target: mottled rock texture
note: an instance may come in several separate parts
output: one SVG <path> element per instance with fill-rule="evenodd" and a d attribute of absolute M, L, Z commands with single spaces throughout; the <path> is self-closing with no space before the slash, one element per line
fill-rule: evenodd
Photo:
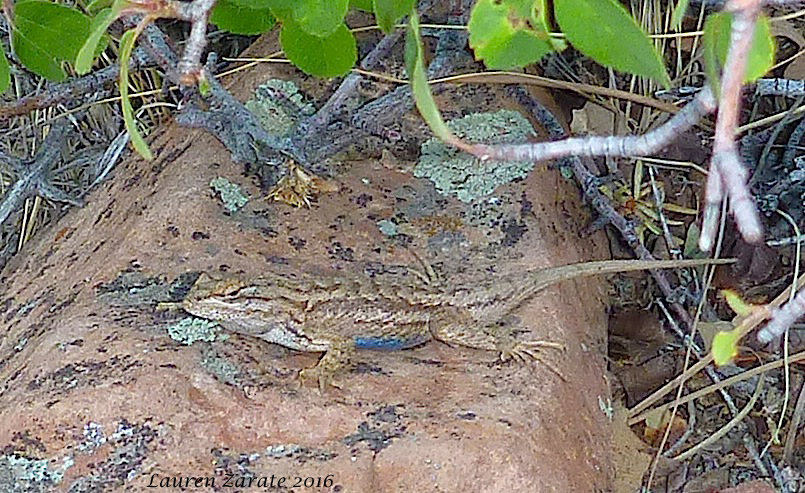
<path fill-rule="evenodd" d="M 298 387 L 297 372 L 316 363 L 317 354 L 300 354 L 243 336 L 206 336 L 189 346 L 171 338 L 167 329 L 183 315 L 157 311 L 154 303 L 170 299 L 187 287 L 191 272 L 245 272 L 256 276 L 269 267 L 335 269 L 396 276 L 404 265 L 421 268 L 411 249 L 434 265 L 443 282 L 458 282 L 489 271 L 505 272 L 607 257 L 600 237 L 582 239 L 578 233 L 588 220 L 579 203 L 577 189 L 557 172 L 539 165 L 526 179 L 498 187 L 493 196 L 468 204 L 438 194 L 427 180 L 412 177 L 415 160 L 366 158 L 344 163 L 335 179 L 341 191 L 322 195 L 310 210 L 259 200 L 263 192 L 212 136 L 170 124 L 152 140 L 153 163 L 132 156 L 79 208 L 42 233 L 1 273 L 0 294 L 0 479 L 7 491 L 153 491 L 148 484 L 190 485 L 188 491 L 212 491 L 187 478 L 213 478 L 220 489 L 228 478 L 243 491 L 258 491 L 259 478 L 309 486 L 293 491 L 607 491 L 611 483 L 608 420 L 598 405 L 609 397 L 605 376 L 605 319 L 603 282 L 589 279 L 550 288 L 524 307 L 517 316 L 532 330 L 520 336 L 561 341 L 568 347 L 565 355 L 544 354 L 568 378 L 564 382 L 542 365 L 499 364 L 494 354 L 433 344 L 404 352 L 361 352 L 356 368 L 340 377 L 341 387 L 320 395 L 316 388 Z M 468 86 L 447 92 L 438 102 L 452 115 L 517 107 L 494 88 Z M 267 78 L 300 79 L 289 67 L 264 64 L 229 81 L 230 89 L 243 101 Z M 240 187 L 251 199 L 236 212 L 228 212 L 209 183 L 219 176 Z M 276 42 L 268 37 L 250 50 L 252 54 L 276 52 Z M 380 232 L 379 221 L 394 222 L 394 236 Z"/>

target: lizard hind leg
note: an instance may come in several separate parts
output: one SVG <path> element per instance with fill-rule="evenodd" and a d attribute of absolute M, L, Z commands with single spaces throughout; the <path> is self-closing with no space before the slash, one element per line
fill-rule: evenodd
<path fill-rule="evenodd" d="M 499 341 L 497 350 L 499 351 L 501 361 L 506 361 L 510 359 L 524 363 L 530 360 L 535 360 L 546 366 L 550 370 L 564 381 L 567 381 L 566 377 L 558 370 L 559 369 L 540 355 L 545 348 L 554 349 L 562 352 L 566 349 L 562 344 L 550 341 L 518 341 L 510 336 Z"/>
<path fill-rule="evenodd" d="M 333 381 L 335 376 L 350 365 L 351 358 L 355 351 L 354 343 L 348 339 L 339 339 L 331 342 L 328 348 L 316 366 L 301 371 L 299 376 L 300 380 L 303 385 L 311 381 L 318 385 L 320 392 L 324 393 L 329 386 L 339 387 Z"/>
<path fill-rule="evenodd" d="M 473 327 L 471 323 L 447 323 L 438 324 L 438 328 L 432 329 L 433 338 L 449 345 L 459 345 L 472 348 L 498 352 L 502 361 L 514 360 L 520 362 L 526 362 L 530 360 L 537 360 L 562 379 L 566 379 L 557 368 L 542 357 L 541 352 L 547 348 L 564 351 L 564 346 L 559 343 L 548 341 L 519 341 L 513 336 L 510 328 L 504 327 L 498 325 Z"/>

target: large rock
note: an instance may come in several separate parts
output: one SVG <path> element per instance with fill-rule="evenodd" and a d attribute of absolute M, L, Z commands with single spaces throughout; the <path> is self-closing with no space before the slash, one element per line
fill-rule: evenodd
<path fill-rule="evenodd" d="M 310 210 L 259 200 L 261 192 L 213 136 L 170 125 L 152 142 L 153 163 L 133 156 L 117 168 L 112 179 L 93 193 L 84 209 L 75 209 L 28 245 L 1 274 L 0 307 L 0 491 L 10 491 L 68 491 L 154 491 L 150 485 L 197 486 L 212 478 L 219 489 L 227 479 L 249 492 L 263 478 L 277 486 L 311 486 L 304 491 L 607 491 L 611 483 L 608 419 L 599 405 L 609 397 L 605 374 L 605 314 L 600 280 L 563 283 L 538 295 L 516 314 L 531 331 L 520 337 L 561 341 L 568 347 L 566 353 L 546 352 L 543 357 L 566 377 L 564 382 L 539 361 L 527 365 L 497 362 L 495 354 L 432 343 L 410 351 L 360 353 L 357 367 L 339 378 L 340 386 L 320 395 L 318 389 L 298 386 L 297 371 L 315 364 L 318 355 L 293 352 L 243 335 L 185 346 L 170 337 L 166 328 L 178 315 L 156 310 L 155 301 L 169 296 L 169 283 L 189 272 L 237 272 L 255 276 L 282 263 L 287 269 L 346 270 L 362 276 L 367 265 L 421 265 L 403 244 L 437 266 L 444 283 L 460 282 L 491 269 L 507 272 L 606 257 L 603 250 L 577 234 L 586 222 L 575 187 L 553 170 L 537 169 L 527 179 L 497 188 L 498 204 L 483 200 L 470 206 L 438 195 L 428 181 L 411 177 L 412 162 L 368 159 L 348 163 L 336 178 L 341 191 L 323 195 Z M 502 99 L 500 91 L 471 86 L 440 100 L 447 112 L 461 113 L 517 106 Z M 299 77 L 287 68 L 265 63 L 230 83 L 232 92 L 243 100 L 268 77 Z M 240 185 L 253 198 L 243 210 L 228 214 L 208 184 L 218 176 Z M 404 227 L 395 238 L 382 233 L 377 222 L 394 217 Z M 251 53 L 272 53 L 277 45 L 267 37 Z"/>

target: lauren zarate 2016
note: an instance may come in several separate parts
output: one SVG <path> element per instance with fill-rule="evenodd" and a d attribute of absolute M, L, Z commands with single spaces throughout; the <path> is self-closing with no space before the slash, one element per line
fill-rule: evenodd
<path fill-rule="evenodd" d="M 332 474 L 323 477 L 290 477 L 273 475 L 260 477 L 240 476 L 230 475 L 198 477 L 192 476 L 163 476 L 155 473 L 150 476 L 148 488 L 159 488 L 220 487 L 257 488 L 308 487 L 332 487 L 334 479 Z"/>

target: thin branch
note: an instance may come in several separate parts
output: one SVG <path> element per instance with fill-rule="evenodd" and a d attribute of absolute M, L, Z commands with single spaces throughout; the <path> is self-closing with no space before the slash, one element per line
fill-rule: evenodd
<path fill-rule="evenodd" d="M 756 20 L 760 11 L 760 0 L 731 0 L 727 3 L 726 10 L 734 12 L 730 45 L 722 76 L 719 103 L 719 113 L 716 125 L 713 148 L 712 163 L 708 177 L 704 220 L 699 242 L 700 250 L 709 251 L 713 246 L 718 223 L 720 203 L 727 197 L 738 228 L 747 242 L 754 243 L 762 240 L 762 228 L 754 200 L 747 186 L 748 173 L 740 158 L 735 140 L 740 112 L 740 100 L 748 54 L 752 41 Z"/>
<path fill-rule="evenodd" d="M 797 97 L 805 95 L 805 81 L 801 80 L 774 78 L 764 78 L 757 81 L 755 91 L 758 96 L 770 96 Z"/>
<path fill-rule="evenodd" d="M 178 124 L 194 128 L 201 128 L 213 134 L 230 152 L 234 161 L 238 163 L 258 163 L 266 151 L 290 155 L 299 162 L 304 164 L 304 160 L 293 148 L 289 139 L 280 139 L 269 134 L 260 124 L 257 118 L 239 101 L 226 90 L 212 74 L 217 58 L 214 53 L 208 56 L 207 66 L 202 75 L 209 83 L 210 91 L 206 100 L 200 100 L 198 93 L 193 94 L 194 98 L 182 106 L 175 119 Z M 150 24 L 146 28 L 141 39 L 142 44 L 155 59 L 173 82 L 178 84 L 180 75 L 172 67 L 177 63 L 178 57 L 170 45 L 169 39 L 157 26 Z M 276 170 L 274 184 L 281 177 L 282 171 Z"/>
<path fill-rule="evenodd" d="M 70 122 L 66 119 L 60 119 L 54 123 L 35 156 L 31 161 L 14 159 L 20 169 L 20 173 L 15 183 L 8 191 L 0 204 L 0 226 L 4 223 L 14 210 L 16 210 L 25 199 L 34 194 L 39 194 L 51 199 L 76 203 L 74 199 L 69 198 L 62 192 L 51 185 L 47 180 L 47 175 L 50 168 L 59 158 L 70 127 Z"/>
<path fill-rule="evenodd" d="M 568 138 L 560 141 L 544 142 L 534 144 L 500 145 L 471 144 L 464 150 L 482 159 L 507 160 L 528 160 L 539 161 L 571 156 L 604 156 L 627 157 L 650 155 L 662 149 L 701 120 L 701 118 L 715 109 L 715 100 L 709 87 L 704 87 L 693 100 L 663 125 L 643 135 L 619 137 L 614 136 L 604 137 L 597 136 Z"/>
<path fill-rule="evenodd" d="M 196 84 L 202 75 L 201 57 L 207 44 L 207 25 L 209 16 L 212 9 L 216 5 L 216 0 L 194 0 L 189 3 L 176 1 L 178 18 L 191 22 L 191 30 L 185 46 L 183 55 L 178 65 L 179 79 L 181 84 L 190 86 Z"/>
<path fill-rule="evenodd" d="M 119 74 L 119 64 L 114 64 L 87 75 L 69 80 L 63 83 L 47 85 L 42 92 L 21 97 L 12 102 L 0 105 L 0 125 L 6 125 L 12 117 L 23 115 L 35 110 L 51 107 L 62 104 L 68 107 L 82 105 L 111 96 L 117 92 L 115 84 Z M 138 48 L 133 54 L 129 64 L 132 69 L 145 68 L 153 63 L 143 50 Z"/>
<path fill-rule="evenodd" d="M 189 22 L 191 26 L 189 37 L 187 38 L 183 55 L 178 65 L 170 62 L 170 66 L 166 66 L 169 59 L 157 60 L 169 76 L 171 80 L 181 86 L 190 86 L 195 85 L 203 74 L 203 66 L 200 60 L 207 43 L 207 26 L 211 10 L 215 6 L 216 0 L 194 0 L 190 2 L 173 0 L 163 0 L 159 2 L 130 2 L 126 8 L 122 10 L 121 15 L 129 24 L 143 22 L 150 27 L 155 19 L 164 18 L 177 19 Z M 174 51 L 163 47 L 157 47 L 157 52 L 163 54 Z M 155 32 L 152 28 L 151 32 L 152 36 Z"/>
<path fill-rule="evenodd" d="M 642 260 L 655 260 L 652 254 L 641 242 L 632 222 L 628 220 L 615 209 L 611 202 L 599 189 L 600 181 L 585 165 L 581 157 L 575 155 L 563 158 L 559 165 L 571 170 L 585 197 L 604 221 L 616 228 L 637 257 Z M 508 91 L 520 104 L 529 109 L 534 117 L 546 130 L 551 138 L 556 139 L 566 137 L 565 131 L 553 113 L 532 97 L 522 87 L 516 86 Z M 675 300 L 674 291 L 664 271 L 655 271 L 649 271 L 667 300 Z M 673 310 L 687 327 L 691 326 L 692 320 L 687 310 L 679 303 L 675 301 L 669 304 Z"/>
<path fill-rule="evenodd" d="M 779 337 L 805 313 L 805 289 L 801 289 L 789 302 L 779 308 L 772 309 L 772 315 L 768 324 L 758 332 L 757 337 L 758 341 L 762 343 L 769 343 L 775 338 Z"/>
<path fill-rule="evenodd" d="M 797 435 L 801 424 L 805 415 L 805 382 L 801 382 L 800 388 L 794 410 L 792 414 L 790 423 L 784 446 L 782 461 L 789 464 L 793 463 L 794 457 L 794 449 Z"/>
<path fill-rule="evenodd" d="M 179 85 L 180 79 L 178 74 L 175 69 L 178 62 L 178 57 L 175 51 L 171 46 L 170 39 L 163 33 L 159 27 L 152 23 L 145 27 L 138 41 L 162 70 L 167 78 L 173 83 Z"/>
<path fill-rule="evenodd" d="M 23 172 L 24 161 L 21 159 L 7 153 L 0 148 L 0 162 L 4 162 L 8 164 L 14 172 L 19 174 Z"/>
<path fill-rule="evenodd" d="M 321 135 L 336 117 L 345 110 L 348 100 L 356 96 L 358 87 L 363 78 L 361 74 L 353 72 L 344 79 L 338 88 L 322 107 L 313 115 L 296 128 L 291 140 L 300 148 L 304 148 L 304 143 L 309 135 Z M 393 47 L 399 40 L 403 31 L 397 30 L 383 38 L 361 62 L 360 68 L 364 70 L 373 70 L 382 59 L 389 56 Z"/>
<path fill-rule="evenodd" d="M 292 145 L 290 139 L 273 136 L 264 129 L 257 118 L 249 110 L 218 82 L 216 78 L 205 67 L 204 74 L 209 83 L 210 93 L 203 103 L 208 107 L 203 110 L 197 102 L 191 102 L 184 106 L 176 116 L 177 123 L 190 127 L 203 128 L 218 138 L 230 152 L 234 161 L 240 163 L 258 163 L 272 160 L 265 158 L 265 152 L 285 155 L 305 165 L 303 159 Z M 208 65 L 214 65 L 216 57 L 212 53 L 208 58 Z M 282 171 L 276 170 L 274 184 L 282 175 Z"/>
<path fill-rule="evenodd" d="M 381 135 L 387 138 L 399 138 L 397 132 L 388 128 L 398 121 L 403 115 L 414 107 L 414 101 L 410 86 L 406 85 L 397 88 L 355 110 L 349 122 L 352 127 L 349 132 L 336 132 L 337 127 L 331 126 L 317 134 L 294 132 L 293 141 L 305 143 L 305 154 L 309 161 L 318 162 L 339 152 L 350 145 L 365 139 L 367 135 Z M 428 69 L 429 78 L 438 78 L 451 72 L 457 64 L 457 58 L 464 54 L 467 34 L 464 30 L 443 29 L 439 31 L 436 53 Z M 462 0 L 448 18 L 448 23 L 456 25 L 465 25 L 468 19 L 470 8 L 468 0 Z M 440 85 L 434 88 L 435 95 L 443 89 Z M 328 137 L 335 134 L 340 135 L 335 139 Z M 322 135 L 328 135 L 327 139 L 322 142 Z M 423 8 L 429 8 L 430 4 L 425 4 Z"/>

